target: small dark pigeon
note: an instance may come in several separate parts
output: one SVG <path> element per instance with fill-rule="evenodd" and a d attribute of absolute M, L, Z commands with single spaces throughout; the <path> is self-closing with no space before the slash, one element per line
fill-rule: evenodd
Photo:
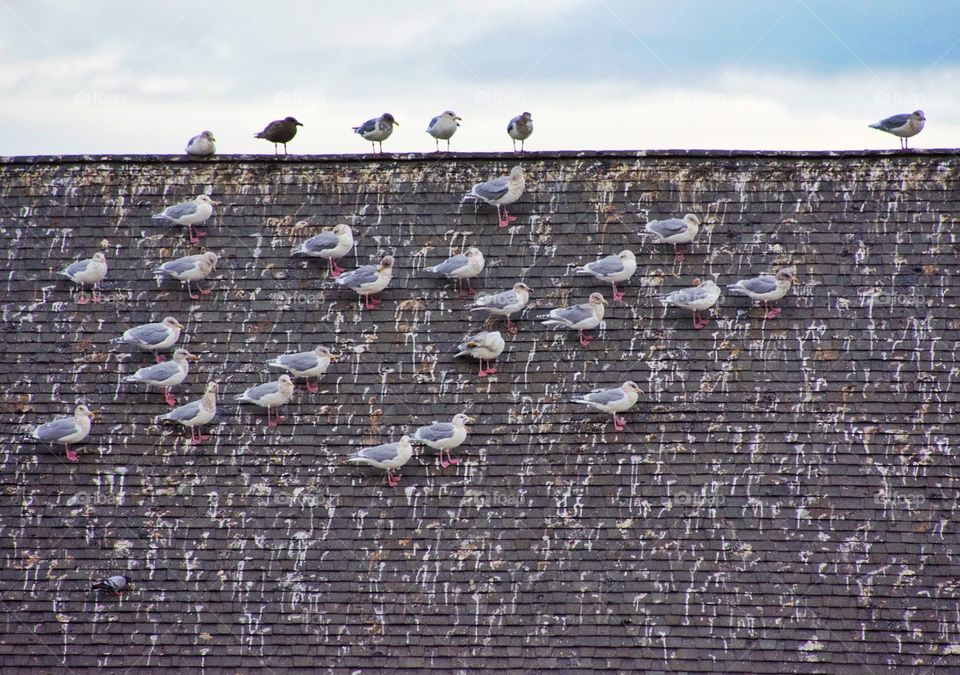
<path fill-rule="evenodd" d="M 102 590 L 111 591 L 117 594 L 122 593 L 127 587 L 130 581 L 129 577 L 125 575 L 115 575 L 95 583 L 91 588 L 91 590 Z"/>
<path fill-rule="evenodd" d="M 267 125 L 264 130 L 254 135 L 255 138 L 262 138 L 274 143 L 275 149 L 275 154 L 278 154 L 277 144 L 283 144 L 285 153 L 287 155 L 287 149 L 286 144 L 294 138 L 297 132 L 297 126 L 304 126 L 293 117 L 284 118 L 286 119 L 274 121 Z"/>

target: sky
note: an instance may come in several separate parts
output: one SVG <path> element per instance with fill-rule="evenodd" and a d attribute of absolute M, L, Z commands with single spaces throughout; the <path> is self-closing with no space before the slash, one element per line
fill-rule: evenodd
<path fill-rule="evenodd" d="M 664 3 L 641 0 L 445 0 L 365 0 L 361 3 L 201 0 L 142 2 L 95 0 L 0 0 L 0 155 L 181 153 L 188 138 L 207 128 L 216 134 L 218 154 L 273 153 L 272 144 L 252 137 L 270 121 L 292 115 L 304 124 L 288 150 L 300 154 L 361 153 L 371 147 L 350 128 L 387 111 L 400 123 L 383 147 L 388 152 L 429 152 L 435 144 L 425 131 L 429 118 L 450 108 L 464 119 L 450 146 L 455 151 L 506 151 L 513 147 L 505 129 L 510 117 L 529 110 L 535 129 L 527 150 L 758 149 L 893 149 L 899 140 L 867 125 L 893 114 L 924 109 L 928 125 L 910 144 L 922 148 L 960 147 L 960 3 L 955 0 L 673 0 Z"/>

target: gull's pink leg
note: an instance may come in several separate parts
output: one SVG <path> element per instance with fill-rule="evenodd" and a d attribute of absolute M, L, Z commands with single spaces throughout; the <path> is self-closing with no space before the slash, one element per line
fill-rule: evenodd
<path fill-rule="evenodd" d="M 447 466 L 454 465 L 458 465 L 461 461 L 457 458 L 453 457 L 450 450 L 447 450 Z"/>
<path fill-rule="evenodd" d="M 177 403 L 176 399 L 172 395 L 169 388 L 165 388 L 164 391 L 165 402 L 172 407 L 176 405 Z"/>
<path fill-rule="evenodd" d="M 197 286 L 198 290 L 201 295 L 208 295 L 212 293 L 212 286 L 210 287 L 205 288 L 201 287 L 200 283 L 198 282 L 197 281 Z"/>
<path fill-rule="evenodd" d="M 387 482 L 390 487 L 396 487 L 399 483 L 402 476 L 398 474 L 394 474 L 392 469 L 388 469 L 387 476 Z"/>
<path fill-rule="evenodd" d="M 584 335 L 583 330 L 579 331 L 580 339 L 580 344 L 584 347 L 588 347 L 592 341 L 594 337 Z"/>
<path fill-rule="evenodd" d="M 508 315 L 506 318 L 506 325 L 508 333 L 512 335 L 517 335 L 518 329 L 514 323 L 513 323 Z"/>
<path fill-rule="evenodd" d="M 501 228 L 507 227 L 510 223 L 515 222 L 518 218 L 515 216 L 510 216 L 506 208 L 499 205 L 497 205 L 498 218 L 499 220 L 498 226 Z M 501 213 L 501 208 L 502 210 L 502 216 Z"/>
<path fill-rule="evenodd" d="M 685 258 L 685 252 L 675 245 L 675 261 L 679 263 L 683 262 Z"/>
<path fill-rule="evenodd" d="M 317 393 L 319 389 L 319 386 L 317 382 L 313 380 L 308 380 L 306 384 L 307 390 L 310 393 Z"/>
<path fill-rule="evenodd" d="M 331 277 L 335 278 L 341 275 L 345 270 L 336 263 L 332 258 L 328 258 L 328 264 Z"/>
<path fill-rule="evenodd" d="M 275 419 L 272 414 L 272 408 L 267 407 L 268 417 L 268 427 L 272 429 L 277 428 L 280 419 Z"/>
<path fill-rule="evenodd" d="M 98 288 L 99 282 L 93 285 L 92 294 L 92 298 L 94 303 L 101 303 L 103 300 L 102 296 L 99 292 Z"/>
<path fill-rule="evenodd" d="M 447 468 L 450 464 L 444 459 L 443 455 L 443 451 L 441 449 L 438 462 L 442 469 L 443 468 Z"/>
<path fill-rule="evenodd" d="M 620 431 L 624 430 L 626 426 L 625 420 L 621 417 L 615 414 L 614 414 L 613 418 L 615 430 Z"/>
<path fill-rule="evenodd" d="M 782 309 L 778 307 L 770 308 L 767 302 L 764 303 L 765 311 L 765 319 L 775 319 L 781 313 Z"/>
<path fill-rule="evenodd" d="M 693 327 L 698 330 L 704 328 L 710 321 L 699 316 L 698 311 L 694 310 L 693 321 Z"/>
<path fill-rule="evenodd" d="M 76 450 L 67 445 L 65 446 L 66 456 L 69 462 L 78 462 L 78 456 Z"/>
<path fill-rule="evenodd" d="M 477 378 L 482 378 L 486 375 L 486 371 L 483 367 L 483 359 L 478 359 L 479 367 L 477 376 L 479 377 Z"/>
<path fill-rule="evenodd" d="M 155 358 L 157 363 L 163 363 L 166 359 L 166 357 L 162 355 L 157 351 L 154 352 Z"/>
<path fill-rule="evenodd" d="M 612 283 L 612 297 L 615 302 L 618 302 L 622 300 L 625 294 L 617 289 L 616 283 Z"/>
<path fill-rule="evenodd" d="M 77 300 L 78 305 L 86 305 L 89 301 L 85 294 L 83 285 L 81 285 L 81 290 Z"/>
<path fill-rule="evenodd" d="M 374 296 L 366 295 L 365 298 L 365 308 L 369 310 L 377 307 L 382 301 Z"/>
<path fill-rule="evenodd" d="M 200 299 L 200 296 L 193 293 L 191 286 L 191 282 L 187 281 L 188 294 L 191 299 L 196 300 Z"/>

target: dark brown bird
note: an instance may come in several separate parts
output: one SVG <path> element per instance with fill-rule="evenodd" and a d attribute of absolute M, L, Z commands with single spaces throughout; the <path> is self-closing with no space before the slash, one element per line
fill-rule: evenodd
<path fill-rule="evenodd" d="M 264 130 L 254 135 L 255 138 L 261 138 L 273 142 L 275 147 L 275 154 L 278 154 L 277 144 L 283 144 L 285 155 L 287 154 L 286 144 L 295 137 L 297 130 L 297 126 L 304 126 L 293 117 L 286 117 L 288 118 L 271 122 Z"/>

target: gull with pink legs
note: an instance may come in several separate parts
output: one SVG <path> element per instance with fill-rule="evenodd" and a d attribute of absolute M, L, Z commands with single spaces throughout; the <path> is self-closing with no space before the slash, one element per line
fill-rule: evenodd
<path fill-rule="evenodd" d="M 612 415 L 615 431 L 621 431 L 626 428 L 626 421 L 618 414 L 632 408 L 638 400 L 640 389 L 633 381 L 626 381 L 619 387 L 610 389 L 598 390 L 575 399 L 573 402 L 590 406 L 595 409 Z"/>
<path fill-rule="evenodd" d="M 491 362 L 502 354 L 505 348 L 505 342 L 499 330 L 490 332 L 482 332 L 468 337 L 458 345 L 455 357 L 459 357 L 468 355 L 478 360 L 479 364 L 478 379 L 497 373 L 496 368 L 491 366 Z M 484 369 L 484 362 L 488 364 Z"/>
<path fill-rule="evenodd" d="M 466 297 L 474 295 L 475 291 L 470 284 L 470 279 L 476 277 L 482 272 L 485 263 L 483 255 L 479 249 L 471 246 L 465 252 L 452 256 L 441 263 L 432 267 L 425 268 L 425 272 L 456 280 L 458 288 L 458 297 Z M 466 281 L 466 290 L 462 287 Z"/>
<path fill-rule="evenodd" d="M 251 403 L 267 409 L 268 419 L 268 425 L 271 429 L 277 427 L 279 423 L 285 419 L 278 410 L 274 416 L 273 409 L 289 403 L 294 393 L 295 387 L 289 375 L 281 374 L 277 381 L 265 383 L 249 388 L 241 394 L 237 396 L 236 400 L 242 403 Z"/>
<path fill-rule="evenodd" d="M 307 378 L 307 391 L 314 394 L 319 390 L 319 386 L 315 378 L 319 378 L 325 373 L 332 361 L 336 361 L 336 356 L 326 347 L 321 345 L 310 351 L 285 354 L 277 357 L 266 364 L 271 367 L 284 369 L 294 377 Z"/>
<path fill-rule="evenodd" d="M 369 310 L 376 308 L 382 301 L 374 296 L 385 289 L 392 279 L 394 258 L 388 255 L 383 257 L 378 265 L 365 265 L 336 278 L 336 283 L 350 288 L 363 297 L 363 307 Z"/>
<path fill-rule="evenodd" d="M 674 291 L 662 298 L 662 302 L 666 305 L 670 305 L 693 311 L 693 328 L 699 330 L 708 325 L 709 320 L 701 317 L 699 313 L 707 310 L 716 304 L 721 294 L 720 288 L 711 280 L 701 281 L 695 278 L 693 288 L 687 288 Z"/>
<path fill-rule="evenodd" d="M 452 456 L 451 451 L 464 443 L 468 433 L 467 424 L 475 421 L 473 418 L 463 413 L 459 413 L 449 422 L 437 422 L 418 428 L 414 433 L 412 441 L 418 441 L 439 452 L 439 464 L 444 468 L 459 464 L 460 460 Z"/>
<path fill-rule="evenodd" d="M 522 310 L 528 303 L 532 289 L 522 282 L 517 282 L 510 290 L 499 293 L 478 296 L 470 307 L 470 311 L 487 311 L 490 315 L 499 316 L 504 316 L 506 320 L 507 331 L 511 334 L 516 334 L 518 330 L 511 320 L 509 316 Z"/>
<path fill-rule="evenodd" d="M 209 276 L 216 268 L 219 258 L 216 253 L 208 251 L 207 253 L 186 256 L 163 263 L 154 273 L 159 277 L 168 276 L 185 283 L 187 288 L 189 297 L 194 300 L 200 299 L 201 295 L 209 295 L 212 291 L 211 287 L 202 288 L 198 282 Z M 198 294 L 194 294 L 190 283 L 196 283 Z"/>
<path fill-rule="evenodd" d="M 121 337 L 112 339 L 112 343 L 124 344 L 134 346 L 144 350 L 153 352 L 157 363 L 162 363 L 166 359 L 158 353 L 168 349 L 180 338 L 184 326 L 173 317 L 168 316 L 158 323 L 143 324 L 127 330 Z"/>
<path fill-rule="evenodd" d="M 182 383 L 189 373 L 189 361 L 198 361 L 199 357 L 180 347 L 174 352 L 172 360 L 156 364 L 139 369 L 132 375 L 126 377 L 124 381 L 143 384 L 163 389 L 165 401 L 170 407 L 174 406 L 178 403 L 171 393 L 171 388 Z"/>
<path fill-rule="evenodd" d="M 30 437 L 44 444 L 64 444 L 67 459 L 71 462 L 78 461 L 77 451 L 69 446 L 82 442 L 88 436 L 91 428 L 91 421 L 94 415 L 87 406 L 81 404 L 76 407 L 73 416 L 57 418 L 36 427 Z"/>
<path fill-rule="evenodd" d="M 594 337 L 584 336 L 584 331 L 594 329 L 600 325 L 604 316 L 604 308 L 608 303 L 600 293 L 593 293 L 588 297 L 588 302 L 570 307 L 553 309 L 549 314 L 547 320 L 540 322 L 544 325 L 567 328 L 578 331 L 580 343 L 583 347 L 588 347 Z"/>
<path fill-rule="evenodd" d="M 776 275 L 764 274 L 753 278 L 741 280 L 727 287 L 727 291 L 732 294 L 744 295 L 756 301 L 762 302 L 765 310 L 764 319 L 775 319 L 781 312 L 783 308 L 775 307 L 771 308 L 769 304 L 782 298 L 789 292 L 792 283 L 797 280 L 795 267 L 782 268 Z"/>
<path fill-rule="evenodd" d="M 683 218 L 672 218 L 664 220 L 651 220 L 645 226 L 645 232 L 640 233 L 641 236 L 654 236 L 659 243 L 673 244 L 676 262 L 682 262 L 686 254 L 678 248 L 679 245 L 686 244 L 694 240 L 698 234 L 701 221 L 696 215 L 687 213 Z"/>
<path fill-rule="evenodd" d="M 210 437 L 201 433 L 199 427 L 207 424 L 216 416 L 218 383 L 214 381 L 208 383 L 202 398 L 188 403 L 175 409 L 164 415 L 157 418 L 158 422 L 173 422 L 190 429 L 191 433 L 191 445 L 199 445 Z"/>
<path fill-rule="evenodd" d="M 411 458 L 413 454 L 413 449 L 409 435 L 403 435 L 399 442 L 388 443 L 375 446 L 362 448 L 351 455 L 346 461 L 349 463 L 369 465 L 387 471 L 387 484 L 391 487 L 395 487 L 399 484 L 401 476 L 394 472 L 406 464 Z"/>
<path fill-rule="evenodd" d="M 207 221 L 213 213 L 214 207 L 220 203 L 215 201 L 205 194 L 200 194 L 191 201 L 181 203 L 168 207 L 158 214 L 152 215 L 153 219 L 187 227 L 191 243 L 199 243 L 201 237 L 207 235 L 194 227 Z"/>
<path fill-rule="evenodd" d="M 325 231 L 304 241 L 298 248 L 293 251 L 292 255 L 302 255 L 327 259 L 330 277 L 336 278 L 346 271 L 335 262 L 343 257 L 354 247 L 354 240 L 352 230 L 348 225 L 340 223 L 331 230 Z"/>
<path fill-rule="evenodd" d="M 106 276 L 108 269 L 105 255 L 101 252 L 96 252 L 91 259 L 74 262 L 65 269 L 59 273 L 80 286 L 80 293 L 77 300 L 78 304 L 83 305 L 89 303 L 84 291 L 86 284 L 91 286 L 91 298 L 94 303 L 100 303 L 102 299 L 98 291 L 99 284 Z"/>
<path fill-rule="evenodd" d="M 612 284 L 612 297 L 615 302 L 621 301 L 625 294 L 617 289 L 617 283 L 629 280 L 636 271 L 637 265 L 634 253 L 629 250 L 624 250 L 616 255 L 609 255 L 597 261 L 576 268 L 575 273 L 593 275 L 597 280 Z"/>
<path fill-rule="evenodd" d="M 498 216 L 498 226 L 502 228 L 517 220 L 516 216 L 510 216 L 506 209 L 507 206 L 517 201 L 525 190 L 525 179 L 522 167 L 514 166 L 508 176 L 502 176 L 486 182 L 474 185 L 461 201 L 473 200 L 480 201 L 496 207 Z"/>

